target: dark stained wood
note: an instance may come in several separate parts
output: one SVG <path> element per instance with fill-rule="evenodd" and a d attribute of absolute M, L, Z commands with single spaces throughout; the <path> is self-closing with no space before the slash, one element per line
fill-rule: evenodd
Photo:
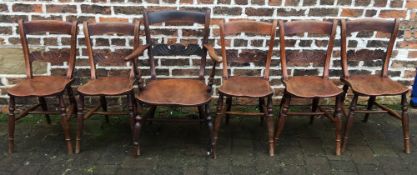
<path fill-rule="evenodd" d="M 341 81 L 345 83 L 344 88 L 344 96 L 347 92 L 348 88 L 350 88 L 354 95 L 347 116 L 347 122 L 345 126 L 344 140 L 342 149 L 345 150 L 348 141 L 350 129 L 353 126 L 354 113 L 366 113 L 365 117 L 363 121 L 366 122 L 371 113 L 380 112 L 372 110 L 373 105 L 381 109 L 390 115 L 402 121 L 404 144 L 404 152 L 408 154 L 412 151 L 410 149 L 409 122 L 407 108 L 406 96 L 409 90 L 408 88 L 393 80 L 388 77 L 388 70 L 390 59 L 398 32 L 399 28 L 399 20 L 369 19 L 362 19 L 360 20 L 341 20 L 341 50 L 343 74 Z M 390 34 L 389 44 L 386 49 L 385 55 L 383 59 L 384 64 L 383 64 L 380 75 L 349 75 L 348 60 L 347 47 L 348 34 L 355 32 L 359 32 L 361 31 L 378 31 Z M 375 98 L 379 96 L 393 96 L 395 95 L 401 95 L 401 99 L 402 113 L 400 114 L 393 110 L 385 106 L 379 104 L 375 102 Z M 357 110 L 356 108 L 359 95 L 360 96 L 368 96 L 369 98 L 367 108 L 364 110 Z M 368 60 L 372 60 L 375 55 L 368 55 Z"/>
<path fill-rule="evenodd" d="M 283 21 L 279 21 L 280 45 L 280 53 L 282 77 L 282 81 L 285 87 L 284 95 L 282 96 L 281 107 L 275 130 L 275 144 L 278 143 L 278 140 L 284 128 L 288 116 L 310 116 L 310 123 L 313 124 L 314 116 L 321 115 L 326 116 L 335 126 L 336 144 L 335 149 L 336 155 L 341 155 L 341 121 L 343 97 L 343 91 L 336 86 L 329 78 L 329 72 L 330 60 L 333 49 L 337 25 L 338 24 L 337 20 L 330 21 L 321 21 L 301 20 L 299 21 L 293 21 L 284 23 Z M 305 33 L 326 35 L 329 36 L 329 41 L 325 57 L 323 60 L 323 76 L 293 76 L 291 77 L 288 75 L 285 37 L 290 35 L 303 34 Z M 295 97 L 313 99 L 312 110 L 311 112 L 289 112 L 291 98 Z M 336 98 L 335 101 L 336 102 L 333 115 L 330 114 L 326 111 L 322 111 L 319 102 L 320 98 Z M 297 59 L 296 62 L 308 63 L 312 61 L 307 59 Z"/>
<path fill-rule="evenodd" d="M 174 106 L 197 107 L 201 118 L 193 121 L 205 121 L 209 130 L 210 135 L 209 140 L 211 144 L 212 132 L 211 118 L 209 110 L 209 103 L 211 99 L 212 81 L 214 78 L 214 73 L 210 73 L 209 86 L 205 85 L 205 72 L 207 49 L 202 46 L 208 43 L 210 17 L 210 10 L 203 12 L 180 11 L 172 10 L 166 10 L 155 12 L 144 11 L 144 24 L 146 39 L 148 58 L 149 56 L 150 74 L 151 78 L 143 87 L 139 86 L 139 92 L 134 103 L 139 102 L 141 106 L 149 106 L 148 113 L 143 115 L 139 114 L 134 118 L 132 127 L 133 131 L 134 154 L 137 156 L 141 154 L 140 145 L 140 132 L 147 120 L 158 121 L 160 120 L 154 117 L 154 113 L 157 106 L 163 105 Z M 194 23 L 204 24 L 202 35 L 193 37 L 201 37 L 201 45 L 191 44 L 185 45 L 178 43 L 167 45 L 163 43 L 156 43 L 151 34 L 151 25 L 164 22 L 173 24 Z M 179 79 L 175 78 L 163 79 L 157 79 L 155 61 L 154 56 L 190 56 L 196 55 L 201 57 L 199 73 L 198 79 Z M 131 56 L 137 56 L 143 53 L 144 49 L 140 50 L 136 49 L 132 54 L 126 57 L 125 60 L 131 60 Z M 139 83 L 142 80 L 138 79 Z"/>
<path fill-rule="evenodd" d="M 67 22 L 51 20 L 28 21 L 18 20 L 19 31 L 25 63 L 26 78 L 13 87 L 6 90 L 10 98 L 9 103 L 9 120 L 8 124 L 9 138 L 9 153 L 11 154 L 14 150 L 14 134 L 16 121 L 32 113 L 44 114 L 48 123 L 50 123 L 50 118 L 49 114 L 57 114 L 57 111 L 49 111 L 44 97 L 49 97 L 56 96 L 59 102 L 59 114 L 61 114 L 61 124 L 64 130 L 65 140 L 67 144 L 67 150 L 68 154 L 72 154 L 73 150 L 72 149 L 71 138 L 69 132 L 70 125 L 68 124 L 73 112 L 76 112 L 76 102 L 71 87 L 75 62 L 76 52 L 77 32 L 78 34 L 77 22 Z M 27 36 L 29 34 L 33 34 L 46 33 L 44 32 L 52 33 L 65 34 L 71 36 L 70 49 L 60 49 L 47 52 L 30 52 Z M 53 64 L 59 64 L 66 61 L 68 66 L 66 76 L 34 76 L 32 69 L 32 61 L 43 61 L 50 62 Z M 15 98 L 22 98 L 33 97 L 37 97 L 39 101 L 39 104 L 25 110 L 17 117 L 15 117 Z M 63 96 L 66 90 L 69 98 L 69 106 L 65 105 Z M 39 106 L 41 107 L 41 111 L 35 111 Z M 68 106 L 72 109 L 67 110 Z"/>
<path fill-rule="evenodd" d="M 207 85 L 203 82 L 198 80 L 186 79 L 163 79 L 159 80 L 154 80 L 147 84 L 145 89 L 141 91 L 137 97 L 138 100 L 143 103 L 153 105 L 170 105 L 193 106 L 197 106 L 208 103 L 211 99 L 211 95 L 207 93 Z"/>
<path fill-rule="evenodd" d="M 139 45 L 140 22 L 133 23 L 92 23 L 84 22 L 84 31 L 90 67 L 91 79 L 85 84 L 78 87 L 79 98 L 79 102 L 77 117 L 76 153 L 79 153 L 81 148 L 81 139 L 84 126 L 84 120 L 95 114 L 104 115 L 108 123 L 109 121 L 109 115 L 122 114 L 129 114 L 132 127 L 134 119 L 136 116 L 136 110 L 131 99 L 134 95 L 133 86 L 140 78 L 137 62 L 137 58 L 147 46 L 143 46 Z M 94 50 L 91 40 L 91 36 L 104 36 L 110 34 L 116 34 L 126 36 L 133 36 L 133 46 L 134 54 L 128 52 L 115 52 L 99 50 L 98 49 Z M 124 65 L 128 60 L 131 64 L 131 69 L 130 74 L 123 77 L 122 76 L 106 77 L 97 77 L 96 72 L 96 64 L 100 64 L 101 66 L 112 65 Z M 107 107 L 106 96 L 120 96 L 122 95 L 126 95 L 128 100 L 128 110 L 129 112 L 107 111 Z M 100 96 L 100 104 L 97 108 L 89 109 L 84 115 L 84 100 L 85 96 Z M 97 111 L 100 107 L 104 112 Z"/>
<path fill-rule="evenodd" d="M 276 19 L 271 23 L 246 20 L 239 20 L 226 23 L 223 22 L 219 24 L 220 33 L 222 57 L 218 56 L 211 45 L 205 45 L 205 48 L 208 49 L 209 54 L 215 64 L 219 63 L 223 63 L 223 83 L 219 88 L 219 98 L 213 133 L 212 144 L 212 158 L 216 158 L 216 147 L 218 136 L 218 132 L 220 128 L 220 122 L 225 115 L 227 124 L 231 115 L 247 115 L 251 116 L 256 115 L 261 115 L 261 122 L 264 117 L 267 121 L 268 145 L 269 155 L 274 156 L 273 119 L 272 106 L 272 98 L 273 92 L 269 82 L 270 66 L 273 49 L 277 24 Z M 234 35 L 244 33 L 259 35 L 265 35 L 269 36 L 268 52 L 265 58 L 263 58 L 265 63 L 264 77 L 229 76 L 229 63 L 227 59 L 227 54 L 225 37 L 229 35 Z M 255 98 L 260 101 L 259 106 L 260 113 L 246 112 L 239 112 L 231 111 L 232 103 L 231 101 L 232 97 L 248 97 Z M 226 107 L 223 106 L 223 97 L 226 96 Z M 265 99 L 268 103 L 265 104 Z"/>

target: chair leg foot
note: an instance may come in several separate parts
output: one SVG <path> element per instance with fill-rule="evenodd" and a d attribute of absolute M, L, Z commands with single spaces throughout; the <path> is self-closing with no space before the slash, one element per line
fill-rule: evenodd
<path fill-rule="evenodd" d="M 218 100 L 217 105 L 217 109 L 216 113 L 217 113 L 214 124 L 213 133 L 212 140 L 211 138 L 212 143 L 211 144 L 211 158 L 215 159 L 216 157 L 216 146 L 218 138 L 218 134 L 220 127 L 221 122 L 223 117 L 225 113 L 224 114 L 223 103 L 223 94 L 220 94 Z"/>
<path fill-rule="evenodd" d="M 77 112 L 77 126 L 76 141 L 76 145 L 75 152 L 76 154 L 80 153 L 81 141 L 82 134 L 84 127 L 84 112 L 83 114 L 84 106 L 84 97 L 85 96 L 81 95 L 79 97 L 79 104 Z"/>
<path fill-rule="evenodd" d="M 356 105 L 358 100 L 358 95 L 356 94 L 354 94 L 350 105 L 348 114 L 347 119 L 347 123 L 346 121 L 344 132 L 344 136 L 342 144 L 342 152 L 346 150 L 346 146 L 348 141 L 349 133 L 352 126 L 353 125 L 354 113 L 356 109 Z"/>
<path fill-rule="evenodd" d="M 64 100 L 62 93 L 61 95 L 58 95 L 59 104 L 60 108 L 61 118 L 61 124 L 63 128 L 64 132 L 65 139 L 67 147 L 67 153 L 72 155 L 73 151 L 71 140 L 70 131 L 70 126 L 68 120 L 70 118 L 67 118 L 66 113 L 66 108 Z"/>

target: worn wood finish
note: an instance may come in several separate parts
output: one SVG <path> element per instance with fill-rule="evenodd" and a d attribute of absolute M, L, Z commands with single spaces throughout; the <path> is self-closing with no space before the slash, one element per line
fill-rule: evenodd
<path fill-rule="evenodd" d="M 388 77 L 388 70 L 390 59 L 398 32 L 399 24 L 399 20 L 367 19 L 361 20 L 353 20 L 349 21 L 343 20 L 341 22 L 341 31 L 342 37 L 341 50 L 343 74 L 341 81 L 345 84 L 344 93 L 345 95 L 349 87 L 351 89 L 354 95 L 349 109 L 347 122 L 345 126 L 345 129 L 343 145 L 343 150 L 345 150 L 348 141 L 350 128 L 352 127 L 353 123 L 354 113 L 366 113 L 365 117 L 363 121 L 366 122 L 371 113 L 382 112 L 372 110 L 373 105 L 381 109 L 386 112 L 391 116 L 402 121 L 404 144 L 404 153 L 410 153 L 409 128 L 409 121 L 407 113 L 407 109 L 406 94 L 408 93 L 409 89 L 399 83 L 394 81 Z M 348 35 L 353 32 L 359 32 L 362 31 L 375 31 L 384 32 L 390 34 L 389 42 L 386 51 L 380 75 L 350 75 L 348 65 L 347 45 Z M 395 95 L 401 95 L 401 99 L 402 113 L 400 114 L 393 110 L 385 106 L 379 104 L 375 102 L 375 98 L 379 96 L 393 96 Z M 364 110 L 357 110 L 356 108 L 358 96 L 368 96 L 369 98 L 367 108 Z M 372 54 L 368 56 L 372 59 Z"/>
<path fill-rule="evenodd" d="M 14 134 L 16 121 L 32 113 L 44 114 L 48 123 L 51 122 L 49 114 L 61 114 L 61 124 L 63 128 L 67 145 L 67 150 L 68 154 L 72 154 L 72 149 L 71 138 L 69 134 L 69 118 L 75 110 L 76 102 L 72 92 L 71 85 L 75 63 L 77 34 L 78 30 L 76 22 L 66 22 L 50 20 L 28 21 L 18 20 L 18 26 L 23 52 L 25 62 L 26 78 L 13 87 L 8 89 L 7 92 L 10 98 L 9 103 L 9 120 L 8 124 L 9 138 L 9 153 L 11 154 L 14 150 Z M 70 49 L 64 49 L 47 52 L 30 52 L 27 36 L 29 34 L 46 33 L 44 32 L 63 34 L 71 36 Z M 32 69 L 32 61 L 46 61 L 55 64 L 67 62 L 68 67 L 66 76 L 34 76 Z M 34 97 L 38 98 L 39 104 L 29 108 L 16 117 L 15 116 L 15 98 L 21 98 Z M 44 97 L 57 97 L 60 105 L 59 111 L 49 111 Z M 66 90 L 68 94 L 70 107 L 74 108 L 67 111 L 68 106 L 65 105 L 63 96 Z M 40 106 L 42 111 L 35 111 Z"/>
<path fill-rule="evenodd" d="M 197 107 L 199 111 L 201 119 L 192 121 L 205 121 L 210 132 L 209 143 L 211 143 L 212 133 L 212 129 L 211 118 L 208 105 L 211 99 L 212 81 L 214 78 L 214 73 L 210 73 L 210 78 L 209 87 L 204 83 L 207 49 L 202 46 L 208 43 L 210 17 L 210 11 L 199 12 L 167 10 L 165 11 L 152 12 L 146 11 L 144 14 L 144 24 L 146 39 L 147 51 L 149 59 L 151 79 L 147 84 L 140 88 L 135 100 L 142 106 L 149 106 L 150 108 L 147 115 L 136 115 L 133 126 L 134 134 L 134 154 L 137 156 L 141 154 L 140 145 L 140 132 L 147 120 L 152 121 L 159 121 L 160 119 L 154 117 L 154 112 L 157 106 L 165 105 L 170 106 L 174 106 Z M 201 45 L 191 44 L 186 46 L 179 43 L 168 45 L 161 43 L 155 43 L 152 37 L 150 27 L 155 24 L 164 22 L 167 23 L 196 23 L 204 25 L 202 36 L 196 36 L 201 38 Z M 181 79 L 177 78 L 161 79 L 157 79 L 155 62 L 154 57 L 157 56 L 192 56 L 190 55 L 200 56 L 201 60 L 198 79 Z M 137 56 L 144 51 L 144 50 L 135 52 Z M 126 60 L 130 59 L 126 56 Z"/>
<path fill-rule="evenodd" d="M 77 90 L 79 94 L 79 102 L 77 117 L 76 154 L 80 152 L 82 132 L 84 125 L 84 120 L 95 114 L 105 115 L 106 122 L 109 122 L 109 115 L 122 114 L 130 116 L 130 120 L 132 123 L 136 115 L 133 107 L 132 100 L 128 100 L 129 108 L 128 113 L 126 112 L 107 111 L 107 105 L 106 96 L 119 96 L 126 95 L 130 99 L 134 94 L 133 87 L 136 82 L 138 82 L 139 76 L 139 71 L 137 65 L 137 59 L 141 51 L 148 47 L 139 45 L 140 22 L 133 23 L 92 23 L 84 22 L 84 31 L 87 48 L 87 52 L 89 59 L 91 79 L 86 84 L 79 86 Z M 91 40 L 91 36 L 100 36 L 107 35 L 110 34 L 117 34 L 125 36 L 133 36 L 133 55 L 127 52 L 125 53 L 115 53 L 111 52 L 103 53 L 94 50 Z M 132 66 L 131 69 L 130 74 L 123 77 L 97 77 L 96 72 L 96 64 L 100 64 L 104 63 L 104 65 L 119 62 L 124 64 L 129 60 Z M 100 99 L 100 104 L 98 107 L 91 109 L 84 113 L 84 96 L 98 96 Z M 97 111 L 100 107 L 104 112 Z"/>
<path fill-rule="evenodd" d="M 265 118 L 267 127 L 269 156 L 274 156 L 273 120 L 272 105 L 272 98 L 273 92 L 269 82 L 269 77 L 271 60 L 274 44 L 277 22 L 275 19 L 272 23 L 261 22 L 246 20 L 239 20 L 226 23 L 222 22 L 219 26 L 220 28 L 220 32 L 222 57 L 218 56 L 211 45 L 205 45 L 209 52 L 210 56 L 215 63 L 223 63 L 223 83 L 219 89 L 219 98 L 216 117 L 214 126 L 212 142 L 212 158 L 216 158 L 216 146 L 221 119 L 226 115 L 226 124 L 227 124 L 231 115 L 238 115 L 257 116 L 261 115 L 261 119 Z M 265 35 L 270 36 L 267 55 L 265 59 L 265 71 L 263 77 L 228 76 L 228 64 L 225 37 L 229 35 L 235 35 L 241 33 L 246 33 L 258 35 Z M 260 113 L 246 112 L 239 112 L 231 111 L 232 104 L 231 97 L 247 97 L 259 99 L 259 107 Z M 223 97 L 226 96 L 226 107 L 223 107 Z M 264 103 L 266 99 L 267 104 Z"/>
<path fill-rule="evenodd" d="M 336 145 L 335 151 L 337 156 L 341 154 L 341 121 L 343 97 L 342 98 L 343 91 L 336 86 L 329 78 L 329 72 L 330 60 L 333 49 L 337 25 L 338 23 L 336 19 L 331 22 L 327 21 L 316 21 L 303 20 L 299 21 L 287 22 L 279 21 L 280 39 L 280 52 L 282 76 L 282 81 L 285 87 L 284 95 L 281 102 L 281 107 L 278 120 L 276 121 L 275 136 L 275 143 L 277 143 L 285 125 L 288 116 L 310 116 L 310 123 L 313 124 L 314 116 L 321 115 L 326 116 L 335 125 Z M 285 37 L 290 35 L 303 34 L 306 32 L 312 34 L 323 34 L 329 36 L 329 40 L 326 54 L 323 60 L 323 76 L 297 76 L 289 77 L 288 73 L 286 51 Z M 289 112 L 291 98 L 295 97 L 313 99 L 312 108 L 311 112 Z M 332 116 L 327 112 L 322 110 L 319 104 L 320 98 L 335 98 L 336 103 L 334 109 L 334 113 Z M 310 60 L 299 60 L 308 63 Z"/>

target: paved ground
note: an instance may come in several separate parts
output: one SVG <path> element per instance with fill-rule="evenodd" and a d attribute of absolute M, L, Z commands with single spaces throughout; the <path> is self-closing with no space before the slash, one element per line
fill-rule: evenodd
<path fill-rule="evenodd" d="M 142 144 L 143 156 L 135 159 L 130 154 L 130 132 L 126 117 L 113 117 L 110 124 L 103 123 L 104 118 L 96 117 L 86 122 L 86 128 L 81 153 L 77 155 L 66 155 L 62 131 L 56 119 L 52 125 L 47 125 L 42 117 L 24 119 L 18 125 L 16 131 L 16 151 L 11 157 L 6 153 L 7 147 L 6 138 L 7 130 L 5 117 L 0 117 L 0 174 L 152 174 L 323 174 L 416 174 L 417 170 L 416 130 L 417 126 L 415 120 L 417 113 L 413 111 L 410 116 L 413 151 L 409 156 L 402 152 L 402 135 L 400 122 L 390 117 L 381 115 L 370 118 L 368 123 L 359 122 L 362 117 L 358 117 L 353 128 L 352 136 L 347 151 L 341 156 L 334 156 L 334 132 L 333 125 L 324 118 L 318 120 L 312 125 L 308 124 L 309 118 L 295 117 L 289 120 L 284 131 L 281 143 L 277 147 L 277 153 L 275 157 L 268 157 L 266 150 L 266 129 L 259 125 L 259 120 L 247 118 L 233 118 L 228 126 L 222 125 L 219 142 L 218 153 L 218 159 L 212 160 L 205 156 L 207 132 L 204 125 L 194 124 L 158 123 L 148 126 L 143 131 Z M 171 109 L 158 112 L 161 115 L 170 115 Z M 174 116 L 178 114 L 178 110 L 173 112 Z M 71 125 L 75 127 L 75 119 Z"/>

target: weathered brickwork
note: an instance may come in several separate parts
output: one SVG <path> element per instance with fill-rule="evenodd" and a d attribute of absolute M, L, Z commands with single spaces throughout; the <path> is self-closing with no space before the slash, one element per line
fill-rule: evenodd
<path fill-rule="evenodd" d="M 25 76 L 22 69 L 23 60 L 17 27 L 17 19 L 27 20 L 50 19 L 69 21 L 79 20 L 80 26 L 74 87 L 86 82 L 90 75 L 82 26 L 82 22 L 87 21 L 94 22 L 134 22 L 141 18 L 145 9 L 154 10 L 173 9 L 202 11 L 210 8 L 212 17 L 212 24 L 210 36 L 210 42 L 219 50 L 219 32 L 216 25 L 221 18 L 229 21 L 239 19 L 250 19 L 262 21 L 269 21 L 273 19 L 294 20 L 306 19 L 325 20 L 344 18 L 352 19 L 370 17 L 368 18 L 401 18 L 400 33 L 394 49 L 393 59 L 391 60 L 390 77 L 408 86 L 412 84 L 417 64 L 417 0 L 411 0 L 85 0 L 64 0 L 20 1 L 2 0 L 0 6 L 0 105 L 7 103 L 7 95 L 5 89 L 12 86 Z M 262 63 L 269 42 L 267 37 L 243 34 L 226 38 L 229 49 L 228 56 L 233 62 L 232 75 L 263 75 Z M 290 69 L 290 75 L 320 75 L 323 57 L 327 46 L 326 37 L 314 35 L 299 35 L 288 38 L 287 44 Z M 349 41 L 349 57 L 353 60 L 349 63 L 353 74 L 358 73 L 376 74 L 380 72 L 381 60 L 370 60 L 367 54 L 379 58 L 383 56 L 388 39 L 383 33 L 371 32 L 353 33 Z M 158 57 L 156 61 L 157 73 L 160 77 L 194 77 L 198 76 L 199 60 L 195 57 Z M 171 43 L 179 42 L 184 44 L 199 43 L 198 38 L 194 36 L 201 34 L 201 26 L 184 24 L 178 25 L 165 24 L 154 26 L 153 34 L 158 42 Z M 132 47 L 132 39 L 115 35 L 92 38 L 94 47 L 104 54 L 110 51 L 122 54 Z M 69 47 L 69 37 L 51 34 L 49 35 L 30 35 L 28 40 L 33 50 L 40 51 L 52 51 L 56 49 Z M 272 65 L 271 78 L 276 98 L 280 98 L 283 86 L 280 81 L 279 56 L 279 38 L 276 38 Z M 117 75 L 128 75 L 129 66 L 123 62 L 111 62 L 98 66 L 98 76 Z M 341 74 L 340 59 L 340 30 L 338 30 L 331 66 L 331 77 L 338 83 L 338 78 Z M 62 63 L 36 64 L 36 72 L 43 75 L 56 74 L 65 74 L 66 63 Z M 142 71 L 145 79 L 149 78 L 149 69 L 146 56 L 140 58 Z M 308 59 L 312 63 L 304 64 L 290 64 L 298 59 Z M 216 85 L 220 85 L 221 73 L 219 66 L 216 76 Z M 211 61 L 208 62 L 206 76 L 210 69 Z M 243 63 L 250 59 L 251 63 Z M 144 37 L 140 38 L 144 44 Z M 115 102 L 123 102 L 116 99 Z"/>

